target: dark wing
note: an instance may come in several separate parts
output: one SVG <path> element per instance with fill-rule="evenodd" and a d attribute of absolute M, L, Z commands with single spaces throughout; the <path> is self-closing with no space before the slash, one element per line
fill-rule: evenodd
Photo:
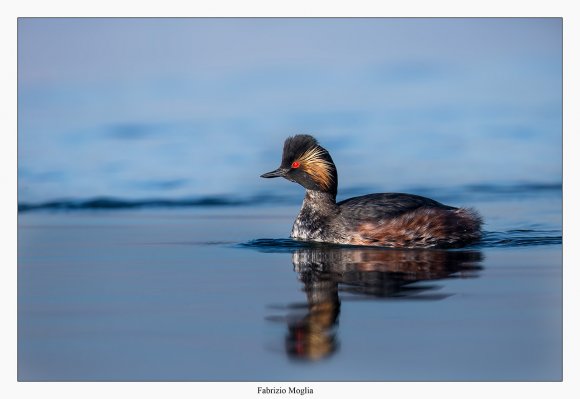
<path fill-rule="evenodd" d="M 345 219 L 349 219 L 354 221 L 375 220 L 394 217 L 421 207 L 431 207 L 451 210 L 456 208 L 442 204 L 434 200 L 424 197 L 410 194 L 394 193 L 381 193 L 379 194 L 372 194 L 351 198 L 338 203 L 341 214 Z"/>

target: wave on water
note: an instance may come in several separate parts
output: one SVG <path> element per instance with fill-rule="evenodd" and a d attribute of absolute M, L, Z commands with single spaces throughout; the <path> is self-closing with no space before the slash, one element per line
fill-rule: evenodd
<path fill-rule="evenodd" d="M 106 196 L 83 199 L 62 199 L 37 202 L 18 202 L 18 212 L 40 210 L 79 210 L 155 208 L 204 207 L 274 205 L 300 204 L 303 195 L 301 191 L 291 192 L 286 191 L 278 194 L 258 193 L 244 197 L 233 195 L 219 195 L 170 199 L 157 198 L 127 199 Z M 469 201 L 471 197 L 483 194 L 497 196 L 528 194 L 533 194 L 537 195 L 548 192 L 561 192 L 562 188 L 561 183 L 527 183 L 525 184 L 497 185 L 471 185 L 460 187 L 452 187 L 435 189 L 426 187 L 401 190 L 401 192 L 408 192 L 435 198 L 442 201 L 451 201 L 456 202 Z M 338 200 L 342 200 L 344 196 L 348 197 L 367 194 L 371 192 L 382 192 L 369 187 L 352 187 L 341 190 Z"/>
<path fill-rule="evenodd" d="M 110 210 L 119 209 L 158 208 L 204 207 L 237 206 L 260 205 L 271 203 L 290 203 L 287 197 L 281 197 L 269 195 L 261 195 L 249 198 L 237 198 L 230 196 L 212 196 L 195 198 L 177 199 L 146 199 L 128 200 L 110 197 L 104 197 L 82 200 L 59 200 L 35 203 L 18 203 L 18 212 L 24 212 L 38 210 L 91 210 L 106 209 Z"/>
<path fill-rule="evenodd" d="M 254 249 L 261 252 L 276 253 L 283 253 L 292 252 L 299 249 L 307 249 L 340 248 L 353 248 L 354 246 L 315 242 L 311 241 L 301 241 L 288 238 L 281 238 L 275 239 L 265 238 L 261 238 L 238 244 L 236 247 Z"/>
<path fill-rule="evenodd" d="M 538 246 L 547 245 L 557 245 L 562 244 L 562 237 L 559 231 L 555 230 L 511 230 L 504 232 L 484 232 L 481 240 L 471 245 L 456 249 L 450 249 L 450 251 L 459 250 L 475 250 L 485 248 L 510 247 Z M 391 249 L 386 247 L 372 247 L 344 245 L 325 243 L 302 241 L 284 238 L 273 239 L 261 238 L 238 244 L 238 247 L 257 250 L 261 252 L 276 253 L 283 253 L 292 252 L 299 249 L 322 249 L 326 248 L 361 249 Z"/>
<path fill-rule="evenodd" d="M 556 230 L 542 230 L 519 229 L 515 230 L 509 230 L 505 232 L 485 232 L 480 242 L 471 247 L 518 247 L 527 246 L 550 245 L 557 245 L 562 244 L 562 236 L 560 231 Z"/>

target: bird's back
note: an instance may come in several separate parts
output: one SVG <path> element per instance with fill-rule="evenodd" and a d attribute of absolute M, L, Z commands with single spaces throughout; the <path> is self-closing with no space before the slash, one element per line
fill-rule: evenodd
<path fill-rule="evenodd" d="M 481 217 L 473 210 L 448 206 L 431 199 L 416 195 L 396 193 L 385 193 L 383 194 L 373 194 L 352 198 L 338 203 L 339 212 L 338 220 L 347 238 L 342 243 L 361 245 L 376 245 L 394 247 L 452 247 L 461 246 L 478 239 L 480 235 Z"/>
<path fill-rule="evenodd" d="M 378 193 L 350 198 L 337 203 L 339 207 L 341 216 L 348 220 L 356 221 L 377 220 L 393 218 L 422 207 L 437 208 L 439 209 L 452 210 L 456 208 L 442 204 L 434 200 L 424 197 L 416 195 L 399 193 Z"/>

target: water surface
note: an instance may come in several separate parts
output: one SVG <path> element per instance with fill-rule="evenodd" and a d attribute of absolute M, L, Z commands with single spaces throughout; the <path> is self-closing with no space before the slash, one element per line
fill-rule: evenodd
<path fill-rule="evenodd" d="M 232 206 L 122 209 L 42 210 L 22 212 L 19 218 L 19 380 L 61 380 L 316 381 L 469 380 L 560 380 L 562 375 L 562 296 L 561 195 L 559 190 L 536 190 L 515 200 L 512 190 L 503 194 L 495 192 L 474 203 L 486 218 L 486 232 L 481 243 L 459 250 L 400 250 L 301 243 L 286 238 L 298 206 Z M 520 212 L 506 212 L 515 206 Z"/>

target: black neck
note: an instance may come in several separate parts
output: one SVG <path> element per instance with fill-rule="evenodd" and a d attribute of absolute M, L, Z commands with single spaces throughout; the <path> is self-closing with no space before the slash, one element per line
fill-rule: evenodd
<path fill-rule="evenodd" d="M 336 206 L 336 192 L 328 192 L 313 190 L 308 190 L 307 188 L 304 201 L 311 204 L 316 204 L 316 208 L 321 208 L 334 209 Z"/>

